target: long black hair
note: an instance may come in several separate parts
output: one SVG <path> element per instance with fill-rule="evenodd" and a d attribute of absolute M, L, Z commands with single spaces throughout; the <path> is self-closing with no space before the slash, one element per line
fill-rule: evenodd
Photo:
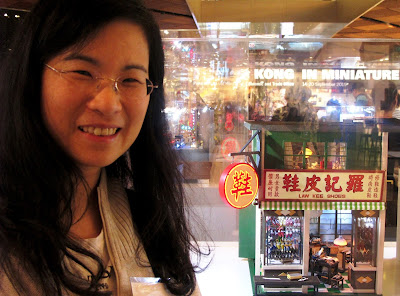
<path fill-rule="evenodd" d="M 41 90 L 43 66 L 48 60 L 73 46 L 84 46 L 103 27 L 114 20 L 125 19 L 139 25 L 145 33 L 149 48 L 149 79 L 159 86 L 152 94 L 143 125 L 138 137 L 127 153 L 106 168 L 107 174 L 112 178 L 119 178 L 126 187 L 133 187 L 135 193 L 130 195 L 132 218 L 155 275 L 165 279 L 167 287 L 173 294 L 184 295 L 191 294 L 196 287 L 195 268 L 190 261 L 190 251 L 200 255 L 201 251 L 187 224 L 185 209 L 187 203 L 182 188 L 182 178 L 178 168 L 178 160 L 168 140 L 168 126 L 163 111 L 165 106 L 163 85 L 164 71 L 164 56 L 159 28 L 153 17 L 140 0 L 41 0 L 26 19 L 9 56 L 5 62 L 1 72 L 0 99 L 0 264 L 11 277 L 13 284 L 23 292 L 24 285 L 10 275 L 16 270 L 13 259 L 17 258 L 21 266 L 34 274 L 44 295 L 62 295 L 63 288 L 80 295 L 107 295 L 96 291 L 96 285 L 104 270 L 101 260 L 95 255 L 81 247 L 67 236 L 72 223 L 72 204 L 77 184 L 85 181 L 80 170 L 72 160 L 60 147 L 50 135 L 44 124 L 41 111 Z M 81 264 L 69 250 L 73 250 L 90 257 L 98 263 L 99 269 L 89 286 L 67 272 L 63 262 L 65 255 Z"/>

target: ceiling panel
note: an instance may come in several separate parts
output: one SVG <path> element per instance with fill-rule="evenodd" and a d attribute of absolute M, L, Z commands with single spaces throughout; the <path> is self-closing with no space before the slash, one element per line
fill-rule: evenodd
<path fill-rule="evenodd" d="M 185 0 L 170 0 L 166 1 L 156 0 L 145 0 L 146 5 L 148 8 L 157 10 L 161 11 L 170 12 L 183 15 L 191 16 L 191 12 Z"/>
<path fill-rule="evenodd" d="M 335 38 L 379 38 L 398 39 L 400 30 L 400 0 L 385 0 L 352 22 L 351 22 L 344 28 L 333 36 Z M 353 30 L 358 30 L 358 33 L 357 33 Z"/>
<path fill-rule="evenodd" d="M 382 2 L 379 6 L 384 8 L 393 9 L 398 9 L 400 6 L 400 1 L 398 0 L 384 0 L 386 1 Z"/>
<path fill-rule="evenodd" d="M 15 0 L 0 0 L 0 7 L 5 8 L 15 9 L 30 10 L 34 5 L 37 1 L 35 0 L 19 0 L 21 1 Z"/>
<path fill-rule="evenodd" d="M 197 25 L 193 16 L 185 0 L 145 0 L 144 2 L 148 8 L 152 10 L 155 18 L 158 22 L 161 29 L 190 29 L 197 30 Z"/>
<path fill-rule="evenodd" d="M 371 9 L 367 9 L 361 14 L 356 15 L 355 19 L 348 21 L 349 24 L 332 36 L 336 38 L 390 38 L 399 39 L 400 17 L 400 0 L 385 0 Z M 190 5 L 194 6 L 195 10 L 200 8 L 193 5 L 193 1 L 197 0 L 145 0 L 146 5 L 151 9 L 160 26 L 161 29 L 198 29 L 198 25 L 195 17 Z M 251 13 L 258 15 L 264 10 L 266 14 L 272 14 L 274 17 L 283 21 L 288 18 L 288 14 L 283 13 L 282 9 L 278 11 L 273 11 L 268 5 L 269 1 L 262 1 L 250 0 L 247 2 L 255 7 L 259 8 L 260 2 L 267 6 Z M 0 7 L 17 9 L 30 10 L 37 0 L 0 0 Z M 224 15 L 243 15 L 245 10 L 241 10 L 237 11 L 234 5 L 224 5 Z M 196 5 L 221 5 L 224 3 L 241 3 L 247 1 L 205 1 L 199 0 Z M 297 19 L 301 19 L 301 6 L 297 10 L 290 14 Z M 304 16 L 309 18 L 309 22 L 315 22 L 316 13 L 309 13 Z M 322 4 L 317 1 L 312 1 L 319 5 L 333 5 L 328 1 L 322 1 Z M 288 9 L 288 3 L 299 3 L 303 1 L 296 2 L 287 0 L 280 3 L 286 3 L 285 9 Z M 336 3 L 343 5 L 347 0 L 337 0 Z M 215 21 L 221 21 L 218 15 L 214 15 Z M 341 10 L 341 14 L 345 14 L 346 10 Z M 268 18 L 264 18 L 264 21 L 268 21 Z M 307 8 L 309 12 L 313 9 Z M 202 15 L 202 17 L 207 18 L 207 16 Z M 203 8 L 202 13 L 206 12 Z M 340 18 L 340 15 L 335 17 Z"/>
<path fill-rule="evenodd" d="M 144 0 L 146 6 L 151 9 L 155 17 L 158 22 L 161 29 L 192 29 L 196 30 L 197 26 L 194 18 L 185 0 Z M 37 0 L 0 0 L 0 7 L 5 8 L 14 9 L 31 10 Z"/>

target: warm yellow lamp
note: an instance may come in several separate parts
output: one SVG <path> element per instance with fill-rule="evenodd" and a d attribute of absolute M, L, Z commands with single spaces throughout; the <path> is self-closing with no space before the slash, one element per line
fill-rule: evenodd
<path fill-rule="evenodd" d="M 339 237 L 335 239 L 333 243 L 335 244 L 333 245 L 340 246 L 347 246 L 347 241 L 341 236 L 339 236 Z"/>
<path fill-rule="evenodd" d="M 306 148 L 305 151 L 305 157 L 306 159 L 313 154 L 312 150 L 308 148 Z"/>

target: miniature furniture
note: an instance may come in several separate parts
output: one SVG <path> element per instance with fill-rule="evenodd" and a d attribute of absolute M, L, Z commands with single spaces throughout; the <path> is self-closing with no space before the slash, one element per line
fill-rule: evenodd
<path fill-rule="evenodd" d="M 315 273 L 321 280 L 322 281 L 332 285 L 331 282 L 332 277 L 338 273 L 338 267 L 339 261 L 335 258 L 336 260 L 330 257 L 324 257 L 320 258 L 312 258 L 310 261 L 310 269 L 312 277 Z"/>
<path fill-rule="evenodd" d="M 342 276 L 338 274 L 338 275 L 335 276 L 331 278 L 331 286 L 332 288 L 336 288 L 340 289 L 341 287 L 343 290 L 344 284 L 344 280 L 343 276 Z"/>
<path fill-rule="evenodd" d="M 318 295 L 318 288 L 320 281 L 317 276 L 309 276 L 307 280 L 303 281 L 294 280 L 290 280 L 285 276 L 255 276 L 254 278 L 255 292 L 255 296 L 264 295 L 258 292 L 258 286 L 264 286 L 264 288 L 300 288 L 305 285 L 309 286 L 313 286 L 315 296 Z"/>

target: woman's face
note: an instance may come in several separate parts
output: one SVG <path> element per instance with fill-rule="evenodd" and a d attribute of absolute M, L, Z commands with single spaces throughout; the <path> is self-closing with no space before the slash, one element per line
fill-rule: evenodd
<path fill-rule="evenodd" d="M 139 26 L 127 21 L 120 20 L 109 23 L 87 44 L 82 48 L 69 50 L 51 59 L 47 63 L 53 70 L 45 65 L 42 80 L 42 112 L 45 124 L 53 137 L 76 162 L 83 172 L 89 169 L 97 171 L 113 162 L 128 150 L 137 137 L 143 122 L 149 102 L 149 95 L 126 96 L 127 92 L 132 94 L 132 88 L 128 91 L 120 89 L 116 90 L 113 82 L 109 79 L 97 80 L 90 82 L 83 80 L 90 76 L 115 79 L 120 77 L 127 78 L 137 78 L 142 81 L 148 78 L 149 54 L 148 45 L 144 34 Z M 68 74 L 61 74 L 56 71 L 73 71 Z"/>

